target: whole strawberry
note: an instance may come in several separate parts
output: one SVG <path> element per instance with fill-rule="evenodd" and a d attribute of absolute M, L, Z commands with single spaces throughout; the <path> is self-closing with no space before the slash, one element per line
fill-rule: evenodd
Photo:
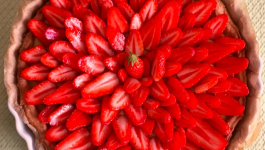
<path fill-rule="evenodd" d="M 125 68 L 127 72 L 130 76 L 135 78 L 137 79 L 141 78 L 144 70 L 144 64 L 142 60 L 134 54 L 130 54 L 130 55 L 126 60 L 124 64 Z"/>

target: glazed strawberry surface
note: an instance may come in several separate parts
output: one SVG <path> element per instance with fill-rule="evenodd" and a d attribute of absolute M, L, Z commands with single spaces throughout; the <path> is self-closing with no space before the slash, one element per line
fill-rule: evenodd
<path fill-rule="evenodd" d="M 21 77 L 29 81 L 36 81 L 40 83 L 25 93 L 25 100 L 28 105 L 44 105 L 45 107 L 39 114 L 38 119 L 49 127 L 45 135 L 47 140 L 56 143 L 55 149 L 60 150 L 71 149 L 88 150 L 92 149 L 127 150 L 133 149 L 148 150 L 193 150 L 197 149 L 216 150 L 223 150 L 227 145 L 226 136 L 231 133 L 231 129 L 226 121 L 226 116 L 243 116 L 244 106 L 237 100 L 249 94 L 247 85 L 237 77 L 239 73 L 248 67 L 248 59 L 235 55 L 239 51 L 244 50 L 245 44 L 243 40 L 225 36 L 224 32 L 229 18 L 225 13 L 217 16 L 213 13 L 218 3 L 214 0 L 200 0 L 196 1 L 186 0 L 65 0 L 51 0 L 49 4 L 45 5 L 41 10 L 46 20 L 31 19 L 28 24 L 28 28 L 42 44 L 24 51 L 20 55 L 20 59 L 28 63 L 29 67 L 21 71 Z"/>

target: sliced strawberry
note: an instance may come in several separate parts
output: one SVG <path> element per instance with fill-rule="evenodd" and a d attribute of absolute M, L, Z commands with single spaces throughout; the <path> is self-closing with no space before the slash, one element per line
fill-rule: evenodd
<path fill-rule="evenodd" d="M 33 65 L 25 69 L 21 72 L 21 77 L 27 80 L 31 80 L 42 81 L 46 79 L 47 79 L 48 75 L 50 71 L 50 68 L 40 63 Z"/>
<path fill-rule="evenodd" d="M 58 107 L 58 105 L 50 105 L 48 106 L 47 106 L 39 113 L 38 118 L 40 121 L 41 122 L 45 124 L 50 122 L 49 121 L 48 119 L 50 114 L 55 111 Z"/>
<path fill-rule="evenodd" d="M 161 141 L 156 137 L 154 137 L 150 139 L 149 142 L 149 149 L 152 150 L 165 150 L 165 149 L 162 145 Z"/>
<path fill-rule="evenodd" d="M 96 116 L 95 114 L 92 121 L 91 134 L 91 138 L 93 145 L 98 146 L 104 143 L 104 141 L 108 138 L 112 131 L 112 125 L 110 124 L 103 124 L 100 119 L 100 115 L 98 113 Z"/>
<path fill-rule="evenodd" d="M 139 106 L 141 107 L 135 106 L 132 104 L 130 104 L 130 105 L 124 108 L 124 110 L 123 110 L 128 119 L 132 122 L 133 125 L 138 126 L 143 124 L 146 120 L 147 116 L 146 109 L 141 106 Z"/>
<path fill-rule="evenodd" d="M 135 13 L 139 12 L 142 7 L 143 7 L 146 2 L 146 0 L 130 0 L 129 3 L 129 4 Z"/>
<path fill-rule="evenodd" d="M 210 66 L 210 70 L 208 74 L 209 75 L 213 75 L 218 76 L 218 81 L 225 81 L 226 80 L 228 76 L 227 73 L 223 70 L 222 69 Z"/>
<path fill-rule="evenodd" d="M 179 102 L 179 105 L 184 108 L 186 108 L 192 110 L 196 109 L 198 104 L 197 99 L 194 94 L 192 90 L 190 89 L 186 89 L 189 95 L 189 97 L 188 101 L 187 101 L 183 103 Z"/>
<path fill-rule="evenodd" d="M 178 77 L 185 88 L 189 88 L 191 87 L 197 83 L 209 72 L 210 68 L 210 66 L 209 65 L 205 63 L 200 63 L 202 64 L 189 64 L 182 66 L 182 69 L 177 74 Z"/>
<path fill-rule="evenodd" d="M 158 11 L 160 11 L 163 6 L 164 8 L 164 5 L 170 0 L 158 0 Z"/>
<path fill-rule="evenodd" d="M 49 46 L 52 42 L 53 41 L 49 41 L 45 36 L 45 32 L 48 27 L 48 25 L 44 23 L 43 22 L 36 19 L 32 19 L 28 22 L 27 26 L 29 29 L 33 34 L 40 42 L 46 46 Z"/>
<path fill-rule="evenodd" d="M 106 22 L 107 22 L 107 15 L 110 8 L 113 7 L 113 1 L 111 0 L 104 0 L 101 5 L 101 16 L 100 16 L 103 21 Z"/>
<path fill-rule="evenodd" d="M 196 16 L 195 15 L 191 13 L 186 13 L 188 14 L 185 14 L 181 17 L 180 18 L 178 24 L 178 28 L 179 28 L 183 31 L 185 31 L 193 28 L 195 24 L 196 18 Z"/>
<path fill-rule="evenodd" d="M 203 47 L 196 47 L 198 48 L 194 48 L 195 52 L 195 53 L 191 59 L 189 59 L 188 63 L 198 63 L 202 61 L 208 57 L 208 49 Z"/>
<path fill-rule="evenodd" d="M 64 29 L 60 29 L 51 27 L 48 27 L 45 31 L 44 35 L 45 34 L 46 39 L 52 42 L 63 40 L 66 40 L 65 31 Z"/>
<path fill-rule="evenodd" d="M 196 126 L 196 122 L 195 118 L 186 110 L 187 109 L 181 108 L 181 118 L 179 120 L 175 120 L 174 123 L 176 126 L 188 128 L 192 128 Z"/>
<path fill-rule="evenodd" d="M 174 103 L 176 104 L 166 107 L 166 108 L 172 118 L 176 119 L 180 119 L 181 117 L 181 113 L 180 108 L 178 103 Z"/>
<path fill-rule="evenodd" d="M 54 92 L 57 88 L 55 84 L 47 80 L 45 81 L 44 81 L 33 87 L 33 88 L 26 92 L 25 97 L 25 101 L 28 105 L 32 105 L 43 104 L 43 102 L 44 98 L 48 96 L 50 94 Z"/>
<path fill-rule="evenodd" d="M 218 76 L 212 75 L 207 75 L 199 81 L 194 87 L 194 92 L 197 93 L 202 93 L 210 89 L 215 86 L 218 82 Z"/>
<path fill-rule="evenodd" d="M 178 43 L 177 46 L 180 47 L 184 47 L 193 46 L 200 40 L 203 35 L 204 31 L 200 28 L 193 28 L 188 30 L 184 32 L 183 31 L 183 35 L 181 39 Z"/>
<path fill-rule="evenodd" d="M 213 113 L 211 109 L 208 107 L 206 105 L 202 100 L 198 99 L 197 98 L 198 103 L 197 108 L 193 110 L 189 110 L 189 111 L 191 115 L 197 118 L 204 118 L 209 119 L 213 117 Z"/>
<path fill-rule="evenodd" d="M 88 33 L 86 36 L 86 45 L 88 49 L 89 54 L 94 55 L 92 54 L 97 55 L 104 57 L 114 56 L 114 52 L 111 48 L 108 42 L 100 36 L 96 34 L 92 33 Z"/>
<path fill-rule="evenodd" d="M 172 49 L 171 55 L 170 55 L 168 60 L 176 63 L 180 63 L 182 65 L 184 64 L 192 58 L 195 54 L 195 49 L 191 47 L 182 47 L 178 48 Z"/>
<path fill-rule="evenodd" d="M 67 129 L 65 125 L 61 125 L 59 126 L 53 126 L 48 129 L 45 135 L 46 140 L 51 141 L 59 141 L 65 139 L 70 133 Z"/>
<path fill-rule="evenodd" d="M 221 106 L 217 108 L 215 108 L 215 111 L 221 115 L 236 116 L 242 116 L 244 111 L 245 107 L 232 97 L 229 96 L 222 93 L 223 94 L 219 93 L 221 94 L 216 94 L 217 97 L 220 98 L 221 102 Z"/>
<path fill-rule="evenodd" d="M 106 72 L 98 76 L 92 81 L 87 84 L 82 90 L 82 97 L 87 98 L 96 98 L 102 96 L 107 95 L 113 92 L 119 85 L 119 81 L 118 76 L 114 73 L 110 72 Z"/>
<path fill-rule="evenodd" d="M 63 63 L 66 64 L 74 69 L 78 71 L 81 71 L 78 66 L 78 63 L 79 59 L 85 56 L 84 54 L 67 53 L 65 54 L 64 54 L 62 58 L 63 58 Z"/>
<path fill-rule="evenodd" d="M 78 19 L 83 21 L 84 19 L 84 17 L 86 14 L 92 12 L 90 10 L 84 7 L 80 4 L 76 5 L 73 7 L 73 16 L 77 18 L 78 18 Z"/>
<path fill-rule="evenodd" d="M 94 79 L 94 77 L 88 74 L 84 73 L 85 74 L 82 74 L 76 77 L 73 81 L 73 86 L 79 90 L 80 90 L 88 83 Z"/>
<path fill-rule="evenodd" d="M 83 7 L 88 7 L 89 5 L 90 0 L 70 0 L 74 6 L 75 5 L 82 4 Z"/>
<path fill-rule="evenodd" d="M 174 75 L 180 71 L 181 69 L 181 64 L 179 63 L 167 61 L 165 65 L 166 68 L 165 73 L 163 77 L 166 78 L 170 77 Z"/>
<path fill-rule="evenodd" d="M 131 102 L 131 100 L 130 95 L 125 92 L 125 88 L 123 86 L 119 86 L 114 92 L 111 97 L 110 99 L 109 106 L 111 110 L 120 110 L 128 106 Z"/>
<path fill-rule="evenodd" d="M 217 97 L 209 94 L 203 93 L 199 94 L 196 94 L 196 98 L 199 99 L 205 103 L 208 107 L 213 108 L 218 108 L 221 104 L 220 98 Z"/>
<path fill-rule="evenodd" d="M 75 109 L 74 105 L 70 104 L 64 104 L 62 105 L 50 114 L 48 120 L 50 125 L 52 126 L 56 126 L 61 125 L 66 122 L 69 117 L 74 110 Z"/>
<path fill-rule="evenodd" d="M 79 69 L 91 75 L 95 76 L 100 74 L 104 72 L 105 66 L 103 62 L 103 61 L 102 57 L 95 55 L 88 55 L 90 56 L 86 56 L 79 59 L 78 64 Z"/>
<path fill-rule="evenodd" d="M 115 118 L 118 113 L 118 111 L 114 110 L 110 110 L 109 107 L 109 102 L 110 96 L 105 96 L 102 98 L 101 109 L 101 122 L 104 124 L 108 124 Z"/>
<path fill-rule="evenodd" d="M 151 19 L 152 18 L 153 18 L 157 11 L 157 7 L 158 5 L 156 0 L 147 0 L 145 4 L 143 6 L 139 12 L 139 14 L 141 17 L 143 22 L 145 22 Z"/>
<path fill-rule="evenodd" d="M 71 2 L 68 0 L 50 0 L 51 5 L 53 5 L 53 6 L 67 10 L 70 10 L 72 6 Z"/>
<path fill-rule="evenodd" d="M 238 97 L 245 96 L 249 94 L 249 90 L 246 84 L 237 78 L 235 77 L 229 77 L 228 80 L 229 82 L 230 80 L 231 86 L 228 91 L 229 95 L 234 97 Z"/>
<path fill-rule="evenodd" d="M 183 0 L 182 2 L 183 6 L 185 6 L 191 3 L 193 1 L 191 0 Z"/>
<path fill-rule="evenodd" d="M 170 114 L 169 113 L 165 108 L 159 107 L 157 109 L 153 110 L 147 110 L 147 114 L 149 118 L 153 119 L 162 123 L 168 124 L 169 122 L 170 124 L 171 119 L 172 119 Z"/>
<path fill-rule="evenodd" d="M 127 78 L 126 79 L 124 83 L 124 91 L 127 93 L 131 93 L 137 90 L 141 87 L 141 84 L 137 79 L 129 77 Z"/>
<path fill-rule="evenodd" d="M 65 53 L 76 53 L 75 49 L 72 46 L 69 42 L 65 41 L 57 41 L 53 43 L 52 43 L 49 48 L 50 53 L 57 59 L 62 62 L 63 61 L 62 58 Z"/>
<path fill-rule="evenodd" d="M 76 105 L 77 109 L 78 109 L 86 113 L 90 114 L 94 114 L 100 112 L 101 104 L 99 99 L 86 98 L 83 98 L 79 99 L 76 103 Z"/>
<path fill-rule="evenodd" d="M 68 119 L 66 123 L 67 128 L 69 131 L 73 131 L 82 127 L 84 127 L 90 124 L 91 124 L 92 120 L 92 117 L 89 115 L 77 109 L 75 110 L 74 110 Z"/>
<path fill-rule="evenodd" d="M 187 140 L 186 143 L 185 147 L 184 147 L 180 150 L 202 150 L 202 149 L 198 147 L 191 142 Z"/>
<path fill-rule="evenodd" d="M 124 145 L 123 143 L 119 141 L 119 140 L 113 131 L 108 138 L 106 144 L 107 149 L 113 149 L 113 150 L 118 148 Z"/>
<path fill-rule="evenodd" d="M 42 56 L 47 52 L 43 45 L 39 45 L 39 46 L 34 47 L 30 49 L 23 51 L 20 55 L 20 59 L 28 63 L 36 63 L 40 61 Z"/>
<path fill-rule="evenodd" d="M 125 81 L 128 76 L 128 74 L 124 68 L 123 68 L 118 71 L 118 75 L 119 79 L 123 82 L 125 82 Z"/>
<path fill-rule="evenodd" d="M 176 29 L 173 29 L 163 33 L 161 36 L 160 45 L 169 45 L 173 47 L 175 47 L 181 39 L 183 35 L 182 31 L 178 28 L 174 28 Z"/>
<path fill-rule="evenodd" d="M 66 28 L 72 30 L 76 30 L 82 32 L 84 31 L 84 27 L 82 21 L 81 21 L 77 18 L 73 17 L 69 17 L 65 19 L 64 24 Z"/>
<path fill-rule="evenodd" d="M 160 101 L 151 97 L 149 97 L 144 101 L 143 106 L 147 109 L 154 110 L 158 108 L 160 104 L 159 102 Z"/>
<path fill-rule="evenodd" d="M 132 17 L 133 17 L 134 13 L 134 12 L 130 6 L 130 5 L 127 4 L 127 0 L 126 2 L 120 2 L 117 4 L 117 8 L 120 10 L 121 14 L 125 17 L 127 22 L 130 22 Z"/>
<path fill-rule="evenodd" d="M 59 28 L 64 28 L 64 22 L 67 17 L 71 17 L 72 16 L 71 12 L 68 11 L 60 8 L 49 5 L 45 5 L 44 7 L 43 5 L 42 12 L 43 14 L 51 26 Z"/>
<path fill-rule="evenodd" d="M 195 145 L 204 149 L 215 150 L 224 150 L 228 143 L 224 137 L 210 126 L 208 123 L 199 119 L 196 119 L 197 124 L 198 125 L 193 128 L 189 129 L 187 129 L 186 133 L 187 139 L 195 144 Z M 209 140 L 210 139 L 212 140 Z"/>
<path fill-rule="evenodd" d="M 91 9 L 95 15 L 100 16 L 101 14 L 101 10 L 99 5 L 99 1 L 97 0 L 91 0 Z"/>
<path fill-rule="evenodd" d="M 172 140 L 173 138 L 174 127 L 174 123 L 172 119 L 170 122 L 166 124 L 162 123 L 156 121 L 156 123 L 154 129 L 154 134 L 163 142 L 167 142 Z"/>
<path fill-rule="evenodd" d="M 129 36 L 128 37 L 126 41 L 125 47 L 125 51 L 128 53 L 130 53 L 134 54 L 138 56 L 143 56 L 144 54 L 144 50 L 143 43 L 141 37 L 141 36 L 138 30 L 130 30 Z"/>
<path fill-rule="evenodd" d="M 142 86 L 140 88 L 131 94 L 132 99 L 132 103 L 136 106 L 141 106 L 146 100 L 148 96 L 150 91 L 148 87 Z"/>
<path fill-rule="evenodd" d="M 227 80 L 223 81 L 218 81 L 218 83 L 213 87 L 208 90 L 207 89 L 207 93 L 221 93 L 225 92 L 229 90 L 231 86 L 231 82 Z"/>
<path fill-rule="evenodd" d="M 229 135 L 231 132 L 231 130 L 229 126 L 223 119 L 219 114 L 214 111 L 213 112 L 213 118 L 206 121 L 210 124 L 210 125 L 220 133 L 223 135 Z"/>
<path fill-rule="evenodd" d="M 132 146 L 131 145 L 127 145 L 125 146 L 120 147 L 116 150 L 131 150 L 132 148 Z"/>
<path fill-rule="evenodd" d="M 235 52 L 239 51 L 243 49 L 244 49 L 246 44 L 244 40 L 231 37 L 222 36 L 214 41 L 217 43 L 229 45 L 233 45 L 236 46 Z"/>
<path fill-rule="evenodd" d="M 228 75 L 233 75 L 238 73 L 246 69 L 247 69 L 249 62 L 247 58 L 239 57 L 241 58 L 237 57 L 228 56 L 222 59 L 217 62 L 216 63 L 216 67 L 222 69 L 227 72 Z"/>
<path fill-rule="evenodd" d="M 153 60 L 152 59 L 151 66 L 151 73 L 150 71 L 152 78 L 153 76 L 154 81 L 159 81 L 164 76 L 165 72 L 166 56 L 163 51 L 160 50 L 162 49 L 158 49 L 156 52 L 156 53 Z"/>
<path fill-rule="evenodd" d="M 164 101 L 160 101 L 160 106 L 170 106 L 175 104 L 176 102 L 176 97 L 172 94 L 171 94 L 168 100 Z"/>
<path fill-rule="evenodd" d="M 91 141 L 89 132 L 86 128 L 82 128 L 73 132 L 67 137 L 62 141 L 55 147 L 55 150 L 76 149 L 85 149 L 90 150 L 94 149 L 94 146 Z"/>
<path fill-rule="evenodd" d="M 49 52 L 46 53 L 42 56 L 40 62 L 41 60 L 41 63 L 50 68 L 55 68 L 59 66 L 60 64 L 60 62 Z"/>
<path fill-rule="evenodd" d="M 87 54 L 87 48 L 85 44 L 85 37 L 82 33 L 75 29 L 66 29 L 65 34 L 67 38 L 75 49 L 76 49 L 77 52 L 81 54 Z"/>
<path fill-rule="evenodd" d="M 189 4 L 183 9 L 183 13 L 185 14 L 190 13 L 194 14 L 196 17 L 195 26 L 198 26 L 196 27 L 203 25 L 208 19 L 212 13 L 215 9 L 217 5 L 217 2 L 214 0 L 199 0 L 201 1 L 196 1 Z"/>
<path fill-rule="evenodd" d="M 132 17 L 130 21 L 130 30 L 138 30 L 142 27 L 143 23 L 143 22 L 140 15 L 137 13 L 135 13 Z"/>
<path fill-rule="evenodd" d="M 204 24 L 203 28 L 207 28 L 212 29 L 213 33 L 213 36 L 212 34 L 211 39 L 215 39 L 221 36 L 222 35 L 224 30 L 225 30 L 228 20 L 228 16 L 226 14 L 223 14 L 219 15 L 211 19 L 207 22 Z"/>
<path fill-rule="evenodd" d="M 131 137 L 130 142 L 132 146 L 136 149 L 148 149 L 149 145 L 149 139 L 148 135 L 139 128 L 137 127 L 132 127 L 131 130 Z"/>
<path fill-rule="evenodd" d="M 145 122 L 141 125 L 139 127 L 142 131 L 149 135 L 151 135 L 153 131 L 155 124 L 155 120 L 148 118 L 147 118 Z"/>
<path fill-rule="evenodd" d="M 126 116 L 122 115 L 118 116 L 112 121 L 112 126 L 117 138 L 118 138 L 121 143 L 128 143 L 130 141 L 131 135 L 131 129 L 132 125 L 130 121 L 128 120 Z"/>
<path fill-rule="evenodd" d="M 206 42 L 210 39 L 213 34 L 213 30 L 208 28 L 203 28 L 203 34 L 199 41 L 197 42 L 198 44 L 201 43 Z"/>
<path fill-rule="evenodd" d="M 112 28 L 117 30 L 122 33 L 127 32 L 129 30 L 129 26 L 127 21 L 120 11 L 119 10 L 118 8 L 114 7 L 113 7 L 109 9 L 107 17 L 107 23 L 108 27 L 112 27 Z"/>
<path fill-rule="evenodd" d="M 84 24 L 85 30 L 87 34 L 90 32 L 91 32 L 100 36 L 104 38 L 106 37 L 105 35 L 105 31 L 107 27 L 104 21 L 99 17 L 93 13 L 91 12 L 87 13 L 84 17 Z"/>
<path fill-rule="evenodd" d="M 49 73 L 48 78 L 51 82 L 60 82 L 64 81 L 73 80 L 78 74 L 78 72 L 67 65 L 65 64 L 63 64 L 58 67 L 54 69 Z"/>
<path fill-rule="evenodd" d="M 157 82 L 153 82 L 153 83 L 150 87 L 150 95 L 155 98 L 162 101 L 166 101 L 170 96 L 169 90 L 168 89 L 166 85 L 162 79 Z"/>
<path fill-rule="evenodd" d="M 113 49 L 119 52 L 124 50 L 125 44 L 125 36 L 120 32 L 116 29 L 114 29 L 110 27 L 108 27 L 105 32 L 106 34 L 106 36 L 110 44 Z"/>
<path fill-rule="evenodd" d="M 188 101 L 189 97 L 189 95 L 186 90 L 182 84 L 178 79 L 174 77 L 170 77 L 169 79 L 168 77 L 167 84 L 166 82 L 168 88 L 171 94 L 172 93 L 176 98 L 176 100 L 183 103 Z"/>
<path fill-rule="evenodd" d="M 121 66 L 114 56 L 110 57 L 108 57 L 104 59 L 104 64 L 106 67 L 107 68 L 111 71 L 115 73 L 116 73 L 120 70 Z"/>
<path fill-rule="evenodd" d="M 146 77 L 150 76 L 150 72 L 151 68 L 150 63 L 146 58 L 142 58 L 142 60 L 144 64 L 144 69 L 143 76 Z M 142 77 L 142 79 L 143 79 L 143 78 Z"/>
<path fill-rule="evenodd" d="M 153 78 L 150 76 L 148 77 L 143 77 L 140 81 L 142 85 L 142 86 L 146 86 L 147 87 L 151 86 L 153 82 Z"/>
<path fill-rule="evenodd" d="M 172 140 L 168 142 L 164 142 L 163 145 L 165 148 L 170 149 L 180 149 L 186 145 L 186 139 L 185 130 L 183 129 L 184 128 L 178 127 L 176 131 L 175 130 L 173 134 L 173 138 Z"/>
<path fill-rule="evenodd" d="M 59 104 L 66 104 L 75 103 L 81 96 L 80 97 L 80 92 L 72 85 L 72 81 L 68 81 L 63 84 L 55 91 L 47 96 L 44 100 L 44 104 L 48 105 Z"/>

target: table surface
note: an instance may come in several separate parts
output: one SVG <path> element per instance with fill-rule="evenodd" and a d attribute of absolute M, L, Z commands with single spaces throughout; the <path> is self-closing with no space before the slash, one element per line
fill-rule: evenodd
<path fill-rule="evenodd" d="M 0 98 L 0 150 L 27 150 L 26 142 L 20 137 L 16 131 L 14 118 L 8 109 L 7 104 L 7 96 L 6 91 L 4 86 L 3 75 L 3 66 L 4 54 L 8 48 L 9 40 L 9 36 L 11 24 L 19 7 L 21 0 L 0 0 L 0 23 L 1 21 L 0 28 L 0 50 L 1 48 L 0 54 L 1 58 L 0 65 L 2 72 L 0 75 L 2 80 L 0 80 L 2 86 L 0 88 L 0 94 L 2 95 Z M 265 60 L 265 28 L 264 26 L 265 22 L 265 0 L 245 0 L 247 4 L 249 13 L 253 24 L 257 34 L 258 39 L 260 43 L 260 55 L 263 59 L 263 65 Z M 251 147 L 247 148 L 247 150 L 264 150 L 265 138 L 265 131 L 263 130 L 260 134 L 258 138 L 255 142 Z M 265 119 L 265 113 L 264 115 L 265 105 L 262 101 L 262 110 L 261 119 L 264 123 Z M 265 78 L 265 74 L 262 72 L 262 79 L 264 84 Z M 261 99 L 265 99 L 265 94 L 263 94 Z"/>

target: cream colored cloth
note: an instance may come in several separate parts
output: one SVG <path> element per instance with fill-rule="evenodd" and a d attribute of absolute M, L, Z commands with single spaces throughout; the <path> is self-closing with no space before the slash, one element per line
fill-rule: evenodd
<path fill-rule="evenodd" d="M 1 94 L 0 101 L 0 147 L 1 150 L 26 150 L 27 148 L 25 141 L 20 137 L 16 131 L 14 118 L 7 108 L 7 95 L 4 86 L 3 80 L 1 80 L 1 85 L 0 90 Z M 21 1 L 19 0 L 0 0 L 0 42 L 1 50 L 0 52 L 1 60 L 3 60 L 4 55 L 4 54 L 8 47 L 9 41 L 9 36 L 11 24 Z M 246 0 L 246 1 L 250 15 L 260 43 L 260 54 L 263 59 L 263 65 L 265 60 L 265 36 L 264 38 L 265 30 L 264 26 L 265 22 L 265 0 Z M 254 144 L 246 150 L 264 150 L 265 138 L 265 131 L 263 130 Z M 261 120 L 265 123 L 265 113 L 264 115 L 265 107 L 265 103 L 262 101 L 262 111 Z M 3 61 L 0 64 L 1 66 L 2 74 L 0 74 L 0 78 L 3 79 Z M 263 72 L 262 76 L 263 84 L 265 80 L 265 75 Z M 265 94 L 263 94 L 262 99 L 265 100 Z"/>

